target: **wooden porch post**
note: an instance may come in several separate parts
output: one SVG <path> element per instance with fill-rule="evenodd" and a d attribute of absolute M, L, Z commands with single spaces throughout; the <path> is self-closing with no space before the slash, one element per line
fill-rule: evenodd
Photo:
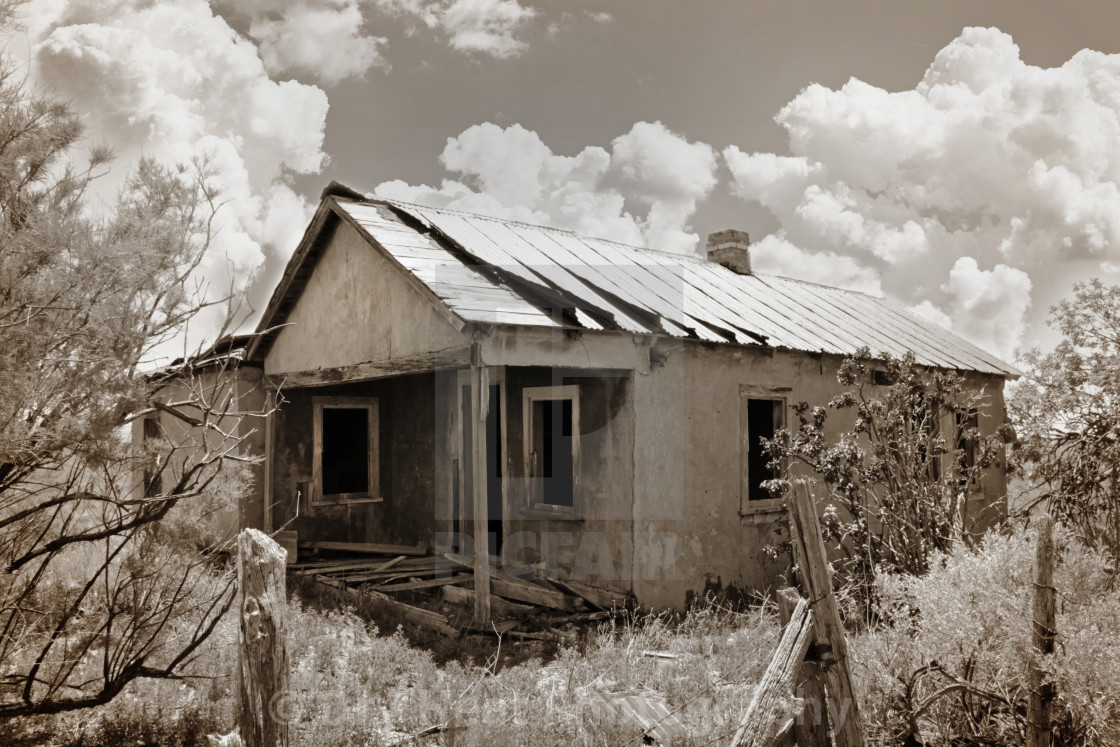
<path fill-rule="evenodd" d="M 488 531 L 489 526 L 486 471 L 486 422 L 489 397 L 488 387 L 484 387 L 480 343 L 476 342 L 471 347 L 471 401 L 472 487 L 474 530 L 475 622 L 481 625 L 488 625 L 490 621 L 490 577 Z"/>

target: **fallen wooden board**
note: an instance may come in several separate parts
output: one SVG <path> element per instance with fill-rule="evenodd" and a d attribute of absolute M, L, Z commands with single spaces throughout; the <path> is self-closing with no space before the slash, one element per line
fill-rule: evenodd
<path fill-rule="evenodd" d="M 620 609 L 625 608 L 631 600 L 627 593 L 610 590 L 592 586 L 572 580 L 561 581 L 552 579 L 553 584 L 583 599 L 595 607 L 602 610 Z"/>
<path fill-rule="evenodd" d="M 490 556 L 489 568 L 491 577 L 510 582 L 521 582 L 525 581 L 514 576 L 505 571 L 500 568 L 500 559 L 495 556 Z M 443 557 L 459 565 L 473 569 L 474 565 L 473 559 L 464 555 L 455 553 L 444 553 Z"/>
<path fill-rule="evenodd" d="M 300 541 L 298 547 L 312 549 L 391 555 L 422 556 L 427 554 L 426 548 L 388 544 L 364 543 L 325 541 Z"/>
<path fill-rule="evenodd" d="M 414 577 L 438 576 L 443 573 L 447 578 L 451 577 L 451 567 L 439 567 L 423 569 L 403 569 L 398 567 L 385 571 L 377 571 L 346 573 L 332 576 L 341 580 L 354 582 L 375 581 L 386 583 L 396 579 Z"/>
<path fill-rule="evenodd" d="M 320 576 L 313 577 L 316 582 L 337 588 L 357 596 L 370 596 L 379 600 L 402 615 L 405 619 L 422 626 L 431 628 L 453 637 L 458 637 L 459 631 L 450 626 L 446 617 L 438 613 L 409 605 L 395 600 L 383 593 L 371 590 L 361 590 L 353 589 L 338 581 Z"/>
<path fill-rule="evenodd" d="M 384 592 L 391 592 L 422 589 L 435 587 L 464 582 L 473 580 L 472 574 L 461 574 L 451 577 L 430 579 L 426 580 L 411 581 L 403 583 L 373 586 L 373 590 Z"/>
<path fill-rule="evenodd" d="M 491 603 L 493 611 L 499 614 L 514 614 L 535 611 L 535 606 L 512 602 L 497 596 L 491 596 Z M 464 604 L 474 607 L 474 590 L 453 586 L 444 586 L 442 592 L 445 599 L 450 602 Z"/>
<path fill-rule="evenodd" d="M 517 581 L 513 582 L 496 579 L 490 581 L 492 594 L 510 599 L 569 612 L 573 612 L 575 608 L 574 600 L 561 592 L 549 590 L 526 582 Z"/>
<path fill-rule="evenodd" d="M 379 572 L 387 569 L 393 565 L 392 560 L 388 564 L 380 559 L 375 558 L 362 561 L 316 565 L 294 569 L 298 575 L 333 574 L 351 571 L 360 571 Z M 406 556 L 398 556 L 399 559 Z"/>
<path fill-rule="evenodd" d="M 654 694 L 592 693 L 592 707 L 599 711 L 602 717 L 612 717 L 640 730 L 655 743 L 674 744 L 684 740 L 689 736 L 687 729 L 668 708 L 663 697 Z"/>

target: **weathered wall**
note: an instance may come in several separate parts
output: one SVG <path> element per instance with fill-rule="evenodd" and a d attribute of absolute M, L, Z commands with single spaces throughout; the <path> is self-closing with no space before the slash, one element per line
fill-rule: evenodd
<path fill-rule="evenodd" d="M 436 458 L 435 374 L 420 374 L 354 384 L 284 391 L 285 401 L 274 415 L 272 457 L 273 527 L 298 530 L 300 540 L 327 540 L 431 546 L 435 529 L 434 502 L 436 473 L 449 467 Z M 307 485 L 312 479 L 313 439 L 313 396 L 378 397 L 379 473 L 382 501 L 313 507 L 307 497 Z M 303 491 L 297 504 L 297 492 Z"/>
<path fill-rule="evenodd" d="M 630 372 L 512 367 L 505 370 L 508 389 L 508 460 L 507 525 L 511 534 L 520 532 L 527 549 L 522 551 L 522 560 L 544 559 L 551 572 L 595 584 L 630 589 L 630 537 L 632 513 L 634 416 Z M 523 389 L 554 384 L 579 387 L 579 454 L 575 516 L 571 519 L 555 518 L 535 512 L 530 505 L 530 487 L 525 455 Z"/>
<path fill-rule="evenodd" d="M 788 566 L 788 558 L 771 559 L 764 549 L 786 539 L 777 512 L 758 511 L 741 498 L 741 458 L 740 394 L 742 387 L 772 389 L 790 405 L 803 400 L 821 406 L 845 389 L 835 380 L 840 356 L 756 350 L 692 342 L 664 341 L 655 348 L 655 355 L 665 361 L 645 375 L 635 375 L 634 591 L 645 604 L 679 607 L 691 597 L 713 590 L 732 594 L 773 589 Z M 983 479 L 981 492 L 972 495 L 964 522 L 981 530 L 1000 516 L 1006 490 L 1003 470 L 990 471 Z M 1001 378 L 971 375 L 968 384 L 983 389 L 988 403 L 979 420 L 983 433 L 994 433 L 1004 419 Z M 852 412 L 831 412 L 824 429 L 829 440 L 852 428 Z M 786 425 L 795 425 L 795 415 L 787 410 Z"/>
<path fill-rule="evenodd" d="M 438 351 L 468 343 L 406 277 L 405 273 L 395 267 L 348 223 L 342 222 L 332 236 L 287 321 L 289 325 L 280 332 L 265 361 L 265 373 L 269 375 L 351 365 Z"/>
<path fill-rule="evenodd" d="M 260 416 L 265 410 L 265 391 L 261 381 L 261 368 L 247 365 L 238 368 L 222 369 L 212 367 L 198 371 L 192 381 L 172 379 L 160 388 L 156 395 L 164 403 L 189 401 L 201 392 L 218 408 L 231 394 L 230 414 L 214 423 L 218 429 L 230 435 L 224 439 L 217 430 L 202 430 L 166 412 L 159 413 L 158 418 L 164 438 L 176 449 L 163 473 L 164 486 L 167 490 L 182 474 L 184 464 L 190 464 L 205 452 L 218 453 L 241 441 L 232 454 L 241 457 L 256 457 L 264 454 L 264 421 Z M 259 463 L 248 467 L 249 482 L 244 487 L 243 495 L 222 496 L 229 501 L 214 511 L 206 511 L 200 516 L 212 536 L 230 540 L 242 527 L 261 527 L 264 465 Z M 132 422 L 132 441 L 139 447 L 144 441 L 144 423 L 142 418 Z M 137 469 L 134 474 L 134 489 L 137 495 L 143 494 L 143 470 Z M 184 413 L 192 417 L 202 417 L 201 410 L 185 406 Z M 241 468 L 240 463 L 227 462 L 222 468 L 231 471 Z"/>

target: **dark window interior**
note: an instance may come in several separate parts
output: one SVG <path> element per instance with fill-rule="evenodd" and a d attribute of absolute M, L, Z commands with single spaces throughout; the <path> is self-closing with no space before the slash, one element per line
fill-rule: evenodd
<path fill-rule="evenodd" d="M 763 481 L 779 478 L 778 472 L 768 467 L 769 457 L 763 452 L 762 439 L 772 439 L 777 429 L 781 427 L 781 400 L 758 399 L 750 399 L 747 404 L 748 460 L 749 500 L 762 500 L 774 497 L 762 485 Z"/>
<path fill-rule="evenodd" d="M 369 411 L 365 408 L 324 407 L 322 411 L 322 487 L 324 495 L 363 493 L 369 492 Z"/>
<path fill-rule="evenodd" d="M 574 485 L 573 424 L 573 401 L 569 399 L 533 400 L 532 426 L 533 430 L 534 464 L 537 469 L 535 476 L 543 479 L 541 499 L 544 504 L 565 507 L 573 507 Z"/>

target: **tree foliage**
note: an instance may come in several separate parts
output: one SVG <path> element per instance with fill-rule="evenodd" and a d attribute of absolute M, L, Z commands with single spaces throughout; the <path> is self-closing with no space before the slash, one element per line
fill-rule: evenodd
<path fill-rule="evenodd" d="M 799 422 L 797 428 L 780 430 L 766 448 L 776 464 L 801 462 L 819 475 L 828 491 L 822 525 L 827 540 L 838 544 L 844 555 L 843 574 L 866 589 L 878 569 L 920 575 L 926 572 L 935 553 L 946 552 L 965 534 L 961 516 L 968 491 L 977 485 L 983 471 L 998 462 L 1004 443 L 999 435 L 983 435 L 978 425 L 985 399 L 982 392 L 968 386 L 960 374 L 918 367 L 911 353 L 900 359 L 884 353 L 877 361 L 866 347 L 842 362 L 837 381 L 850 388 L 823 407 L 801 402 L 793 407 Z M 852 427 L 833 439 L 825 429 L 827 419 L 850 414 Z M 789 485 L 777 480 L 774 488 L 780 490 Z"/>
<path fill-rule="evenodd" d="M 1075 528 L 1089 544 L 1107 548 L 1115 554 L 1120 550 L 1120 486 L 1115 475 L 1120 463 L 1120 286 L 1106 286 L 1098 280 L 1075 284 L 1073 297 L 1052 308 L 1048 323 L 1063 335 L 1053 351 L 1045 354 L 1036 349 L 1024 356 L 1023 364 L 1027 374 L 1008 401 L 1018 429 L 1019 443 L 1015 453 L 1016 466 L 1030 482 L 1037 502 L 1045 501 L 1053 515 Z"/>
<path fill-rule="evenodd" d="M 241 415 L 222 369 L 236 362 L 221 355 L 201 377 L 187 364 L 179 369 L 174 402 L 141 368 L 155 347 L 182 334 L 185 323 L 205 305 L 190 280 L 210 243 L 216 196 L 204 163 L 168 168 L 144 159 L 107 208 L 90 198 L 90 189 L 109 162 L 110 154 L 94 147 L 88 167 L 76 168 L 69 161 L 83 134 L 78 117 L 65 103 L 31 92 L 10 65 L 0 69 L 0 717 L 59 712 L 106 702 L 137 677 L 177 677 L 232 601 L 231 582 L 196 546 L 198 513 L 237 490 L 239 471 L 224 468 L 239 452 L 241 437 L 230 428 Z M 130 443 L 128 424 L 158 411 L 190 427 L 151 440 L 141 452 Z M 137 473 L 160 474 L 160 490 L 135 490 Z"/>

